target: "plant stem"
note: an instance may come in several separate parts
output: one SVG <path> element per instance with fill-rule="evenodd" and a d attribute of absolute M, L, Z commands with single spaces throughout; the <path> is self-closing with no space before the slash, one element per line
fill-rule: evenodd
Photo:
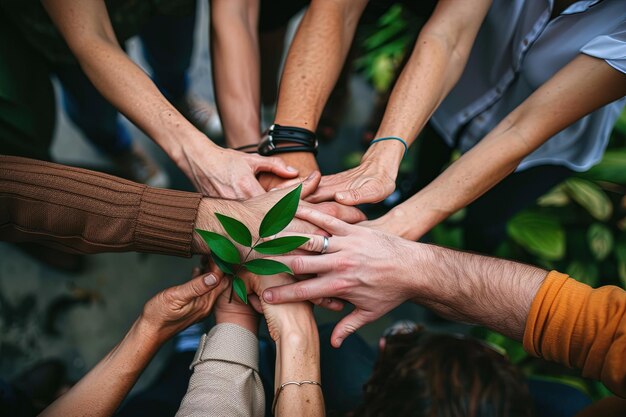
<path fill-rule="evenodd" d="M 259 237 L 258 237 L 255 242 L 250 248 L 244 259 L 238 266 L 236 270 L 233 275 L 233 279 L 238 276 L 239 271 L 240 271 L 250 255 L 254 248 L 259 242 L 261 238 Z M 234 288 L 232 282 L 231 283 L 231 287 L 229 297 L 229 303 L 232 302 Z"/>

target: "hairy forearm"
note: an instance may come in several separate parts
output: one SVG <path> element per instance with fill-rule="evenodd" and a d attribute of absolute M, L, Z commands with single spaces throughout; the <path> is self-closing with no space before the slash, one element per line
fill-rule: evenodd
<path fill-rule="evenodd" d="M 56 401 L 43 412 L 41 416 L 61 417 L 82 416 L 88 414 L 92 416 L 108 416 L 112 415 L 137 380 L 160 346 L 153 332 L 142 320 L 138 319 L 121 342 L 69 391 Z"/>
<path fill-rule="evenodd" d="M 255 0 L 211 0 L 211 41 L 213 76 L 217 103 L 227 142 L 230 147 L 237 147 L 258 142 L 260 137 L 260 64 L 257 23 L 259 14 L 259 2 Z"/>
<path fill-rule="evenodd" d="M 277 124 L 300 127 L 315 131 L 324 106 L 338 77 L 351 44 L 358 20 L 367 2 L 363 0 L 313 0 L 300 25 L 288 54 L 280 85 L 277 112 L 275 120 Z"/>
<path fill-rule="evenodd" d="M 522 339 L 526 322 L 532 302 L 547 274 L 545 270 L 520 263 L 433 246 L 415 243 L 414 270 L 424 275 L 418 278 L 412 277 L 416 296 L 413 301 L 428 307 L 445 317 L 455 320 L 487 327 L 518 340 Z"/>

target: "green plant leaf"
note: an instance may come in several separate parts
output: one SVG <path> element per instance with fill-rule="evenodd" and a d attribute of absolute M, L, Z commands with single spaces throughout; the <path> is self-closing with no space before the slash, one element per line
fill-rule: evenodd
<path fill-rule="evenodd" d="M 234 277 L 233 280 L 232 284 L 235 291 L 239 298 L 246 304 L 248 304 L 247 295 L 247 291 L 245 285 L 245 284 L 242 279 L 238 277 Z"/>
<path fill-rule="evenodd" d="M 195 229 L 196 231 L 203 239 L 209 247 L 216 255 L 227 263 L 238 264 L 241 262 L 239 252 L 232 242 L 225 237 L 216 233 L 199 229 Z"/>
<path fill-rule="evenodd" d="M 589 285 L 593 287 L 597 286 L 599 282 L 599 272 L 597 266 L 593 263 L 587 263 L 580 261 L 572 261 L 566 269 L 566 273 L 571 277 L 579 281 Z"/>
<path fill-rule="evenodd" d="M 604 191 L 598 186 L 592 182 L 579 178 L 569 178 L 565 183 L 565 188 L 569 196 L 589 212 L 589 214 L 598 220 L 605 221 L 609 219 L 613 210 L 612 203 Z"/>
<path fill-rule="evenodd" d="M 626 184 L 626 171 L 623 166 L 626 166 L 626 151 L 625 147 L 620 149 L 614 149 L 606 151 L 601 161 L 586 172 L 578 175 L 586 179 L 604 181 L 620 184 Z M 622 117 L 626 114 L 625 112 Z"/>
<path fill-rule="evenodd" d="M 248 228 L 242 223 L 236 219 L 227 216 L 219 213 L 214 213 L 230 237 L 236 242 L 244 246 L 248 247 L 252 247 L 252 237 L 250 232 Z"/>
<path fill-rule="evenodd" d="M 622 240 L 615 246 L 615 254 L 618 261 L 618 274 L 623 288 L 626 289 L 626 242 Z"/>
<path fill-rule="evenodd" d="M 266 241 L 256 245 L 253 249 L 258 252 L 264 254 L 283 254 L 291 251 L 299 247 L 305 243 L 309 240 L 309 238 L 297 236 L 290 236 L 286 237 L 282 237 Z"/>
<path fill-rule="evenodd" d="M 295 189 L 288 193 L 282 198 L 267 212 L 262 221 L 259 228 L 259 236 L 263 238 L 275 235 L 284 229 L 291 221 L 295 215 L 299 202 L 302 185 L 300 184 Z"/>
<path fill-rule="evenodd" d="M 605 225 L 598 223 L 594 223 L 589 228 L 587 232 L 587 238 L 590 249 L 596 260 L 601 261 L 605 259 L 610 254 L 613 249 L 614 241 L 612 232 Z"/>
<path fill-rule="evenodd" d="M 272 275 L 280 273 L 286 273 L 293 274 L 292 270 L 286 265 L 280 262 L 275 261 L 267 259 L 254 259 L 242 265 L 251 272 L 260 275 Z"/>
<path fill-rule="evenodd" d="M 540 197 L 537 201 L 537 205 L 544 207 L 562 207 L 567 205 L 570 201 L 569 197 L 565 191 L 563 186 L 559 185 L 551 190 L 547 193 Z"/>
<path fill-rule="evenodd" d="M 507 225 L 507 231 L 509 236 L 518 244 L 531 253 L 539 256 L 547 260 L 559 260 L 565 255 L 565 232 L 562 226 L 555 218 L 538 212 L 523 211 L 511 219 Z"/>
<path fill-rule="evenodd" d="M 218 256 L 212 251 L 210 254 L 211 258 L 221 271 L 225 273 L 230 275 L 234 274 L 234 265 L 226 262 Z"/>

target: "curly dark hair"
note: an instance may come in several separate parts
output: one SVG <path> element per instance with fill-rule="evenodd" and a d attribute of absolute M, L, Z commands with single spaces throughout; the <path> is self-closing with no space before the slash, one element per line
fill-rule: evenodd
<path fill-rule="evenodd" d="M 435 334 L 419 330 L 411 333 L 390 336 L 369 380 L 364 387 L 364 402 L 351 416 L 363 417 L 531 417 L 533 413 L 532 402 L 525 378 L 518 369 L 511 364 L 506 357 L 476 339 L 465 338 L 447 334 Z"/>

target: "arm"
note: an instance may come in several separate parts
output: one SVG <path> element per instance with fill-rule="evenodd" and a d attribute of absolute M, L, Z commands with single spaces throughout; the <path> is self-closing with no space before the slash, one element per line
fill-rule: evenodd
<path fill-rule="evenodd" d="M 315 131 L 325 104 L 337 79 L 350 46 L 361 14 L 367 4 L 367 0 L 313 0 L 302 20 L 288 53 L 280 84 L 275 123 L 282 125 L 299 127 Z M 279 155 L 283 160 L 299 169 L 301 176 L 318 169 L 314 156 L 309 153 L 296 152 Z M 271 178 L 264 185 L 268 188 L 274 187 L 278 182 Z"/>
<path fill-rule="evenodd" d="M 580 55 L 562 69 L 537 90 L 473 148 L 454 163 L 430 184 L 404 203 L 393 209 L 386 215 L 370 225 L 413 240 L 417 239 L 441 221 L 478 198 L 514 170 L 522 160 L 554 135 L 580 118 L 626 94 L 626 75 L 618 71 L 602 60 L 584 55 Z"/>
<path fill-rule="evenodd" d="M 245 145 L 258 143 L 260 136 L 260 63 L 258 39 L 259 0 L 211 0 L 211 43 L 214 89 L 222 123 L 228 145 L 233 148 Z"/>
<path fill-rule="evenodd" d="M 186 283 L 161 292 L 147 303 L 141 315 L 121 342 L 83 378 L 65 394 L 48 407 L 41 415 L 45 417 L 64 417 L 83 416 L 87 413 L 91 416 L 109 416 L 113 414 L 161 345 L 177 332 L 208 315 L 220 290 L 211 292 L 219 286 L 219 281 L 213 273 L 198 276 Z"/>
<path fill-rule="evenodd" d="M 242 198 L 260 194 L 264 191 L 254 176 L 260 172 L 267 171 L 286 178 L 292 178 L 297 175 L 296 170 L 290 170 L 278 159 L 246 154 L 220 148 L 209 140 L 188 121 L 167 101 L 147 75 L 123 51 L 116 39 L 104 1 L 94 0 L 44 0 L 43 4 L 75 55 L 85 73 L 101 94 L 148 135 L 158 143 L 193 183 L 197 190 L 207 195 L 229 198 Z"/>
<path fill-rule="evenodd" d="M 299 208 L 299 216 L 332 233 L 327 254 L 320 256 L 288 256 L 279 258 L 297 274 L 317 274 L 317 278 L 267 290 L 262 295 L 267 302 L 290 302 L 319 297 L 338 297 L 355 304 L 355 309 L 338 324 L 330 338 L 334 346 L 339 346 L 344 339 L 363 325 L 380 317 L 404 301 L 410 300 L 428 307 L 445 317 L 488 327 L 515 339 L 524 341 L 524 347 L 531 354 L 582 369 L 584 376 L 601 379 L 615 394 L 626 396 L 626 291 L 612 286 L 593 289 L 562 274 L 514 262 L 413 242 L 358 226 L 348 225 L 336 219 L 306 208 Z M 315 245 L 321 245 L 321 239 L 317 236 Z"/>
<path fill-rule="evenodd" d="M 403 138 L 409 146 L 415 139 L 425 124 L 460 78 L 468 59 L 474 40 L 491 4 L 492 0 L 484 0 L 469 2 L 462 0 L 447 0 L 438 2 L 434 12 L 420 32 L 411 56 L 393 88 L 382 122 L 376 133 L 376 138 L 392 136 Z M 319 190 L 308 200 L 312 202 L 335 199 L 339 202 L 352 205 L 380 201 L 393 192 L 398 169 L 405 150 L 404 146 L 399 141 L 391 140 L 377 143 L 370 147 L 364 155 L 360 167 L 338 174 L 325 177 L 322 181 Z"/>

